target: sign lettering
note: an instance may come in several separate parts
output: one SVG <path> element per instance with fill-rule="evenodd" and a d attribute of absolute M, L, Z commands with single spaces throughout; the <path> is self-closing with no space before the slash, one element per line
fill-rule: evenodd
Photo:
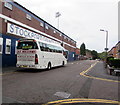
<path fill-rule="evenodd" d="M 43 36 L 34 32 L 28 30 L 16 25 L 11 23 L 7 23 L 7 33 L 19 36 L 30 39 L 36 39 L 45 41 L 54 43 L 61 44 L 58 42 Z"/>

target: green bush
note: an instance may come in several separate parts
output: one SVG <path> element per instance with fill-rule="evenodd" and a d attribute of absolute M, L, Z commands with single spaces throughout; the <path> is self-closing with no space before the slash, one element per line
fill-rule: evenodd
<path fill-rule="evenodd" d="M 114 59 L 114 57 L 107 57 L 107 59 L 106 63 L 109 64 L 110 60 Z"/>
<path fill-rule="evenodd" d="M 116 59 L 110 58 L 108 61 L 109 66 L 112 67 L 116 68 L 120 68 L 120 59 Z"/>

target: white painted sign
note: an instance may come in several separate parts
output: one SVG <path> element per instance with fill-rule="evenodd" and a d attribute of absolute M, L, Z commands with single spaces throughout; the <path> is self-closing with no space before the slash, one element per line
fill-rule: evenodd
<path fill-rule="evenodd" d="M 54 95 L 64 98 L 69 98 L 71 94 L 64 92 L 56 92 Z"/>
<path fill-rule="evenodd" d="M 8 23 L 7 26 L 7 33 L 16 35 L 22 37 L 30 39 L 36 39 L 45 41 L 58 44 L 60 43 L 58 42 L 48 38 L 36 33 L 23 28 L 14 24 L 10 23 Z"/>

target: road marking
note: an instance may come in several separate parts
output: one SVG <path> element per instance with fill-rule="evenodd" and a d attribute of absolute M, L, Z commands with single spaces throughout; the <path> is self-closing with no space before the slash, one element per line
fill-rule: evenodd
<path fill-rule="evenodd" d="M 88 103 L 107 103 L 116 104 L 120 104 L 120 102 L 118 101 L 111 100 L 99 99 L 89 99 L 81 98 L 77 98 L 75 99 L 68 99 L 55 101 L 49 102 L 46 104 L 43 105 L 51 105 L 49 104 L 54 105 L 52 104 L 56 105 L 54 104 L 59 105 L 64 104 L 77 103 L 84 103 L 82 102 L 86 103 L 90 102 Z"/>
<path fill-rule="evenodd" d="M 118 82 L 116 83 L 120 82 L 120 81 L 113 80 L 109 79 L 101 78 L 92 76 L 86 75 L 98 62 L 94 63 L 91 67 L 86 70 L 83 71 L 79 74 L 85 77 L 94 79 L 106 81 L 111 82 Z"/>
<path fill-rule="evenodd" d="M 8 73 L 0 73 L 0 76 L 4 76 L 5 75 L 18 73 L 19 72 L 10 72 Z"/>
<path fill-rule="evenodd" d="M 54 95 L 64 98 L 69 98 L 71 94 L 64 92 L 56 92 Z"/>

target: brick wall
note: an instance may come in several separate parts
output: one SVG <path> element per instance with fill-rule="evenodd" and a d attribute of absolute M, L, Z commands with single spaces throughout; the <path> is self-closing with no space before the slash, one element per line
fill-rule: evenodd
<path fill-rule="evenodd" d="M 59 29 L 57 32 L 56 29 L 57 28 L 55 28 L 48 23 L 47 23 L 43 20 L 38 17 L 25 8 L 20 5 L 16 3 L 14 4 L 17 5 L 21 8 L 23 9 L 20 9 L 17 7 L 13 5 L 12 8 L 12 10 L 9 9 L 5 7 L 3 1 L 2 3 L 2 11 L 3 15 L 4 15 L 18 21 L 31 27 L 36 29 L 49 35 L 56 38 L 69 44 L 75 47 L 76 47 L 76 43 L 74 43 L 70 40 L 72 39 L 68 40 L 70 38 L 65 38 L 64 40 L 64 36 L 61 32 L 61 36 L 59 31 L 58 33 Z M 3 31 L 2 33 L 6 34 L 7 24 L 4 20 L 3 22 Z M 73 48 L 69 46 L 66 45 L 65 48 L 70 51 L 75 51 L 75 48 Z M 26 14 L 31 14 L 30 17 L 31 15 L 31 20 L 30 20 L 26 18 Z M 48 25 L 48 29 L 45 28 L 46 23 Z M 43 23 L 43 26 L 42 26 L 39 24 Z M 54 33 L 55 30 L 56 32 Z"/>

